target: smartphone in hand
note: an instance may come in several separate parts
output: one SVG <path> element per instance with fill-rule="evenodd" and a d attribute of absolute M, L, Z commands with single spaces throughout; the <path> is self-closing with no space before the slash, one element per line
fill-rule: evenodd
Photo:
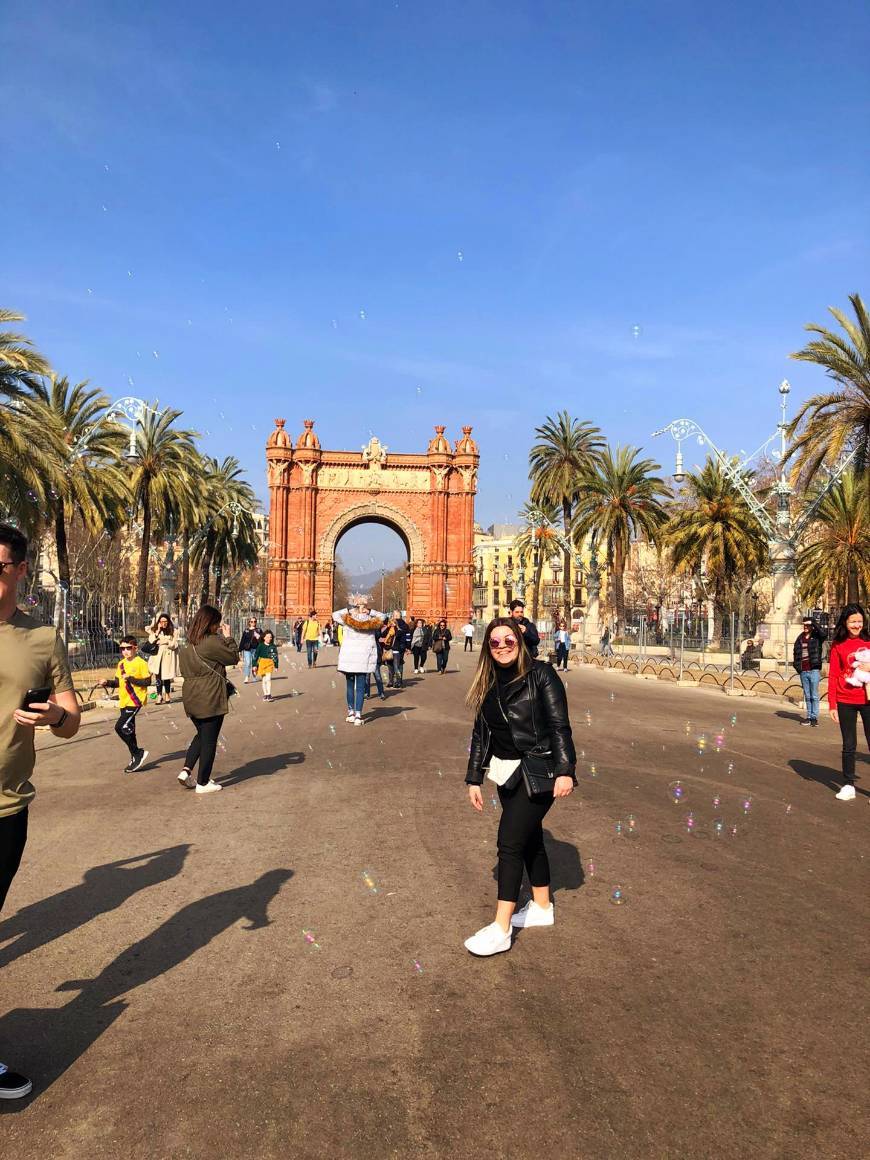
<path fill-rule="evenodd" d="M 26 693 L 21 708 L 26 711 L 37 712 L 45 712 L 48 710 L 34 710 L 33 705 L 47 703 L 52 692 L 51 687 L 41 687 L 43 688 L 29 689 Z"/>

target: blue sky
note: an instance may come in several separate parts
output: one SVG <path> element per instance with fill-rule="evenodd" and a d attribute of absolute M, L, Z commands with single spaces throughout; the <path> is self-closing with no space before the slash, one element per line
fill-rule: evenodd
<path fill-rule="evenodd" d="M 312 416 L 324 446 L 356 449 L 374 432 L 394 451 L 423 451 L 435 423 L 444 422 L 452 439 L 470 422 L 483 453 L 477 516 L 483 524 L 510 518 L 525 498 L 527 451 L 536 424 L 562 407 L 601 425 L 611 441 L 644 445 L 670 470 L 674 445 L 648 435 L 671 418 L 689 414 L 726 448 L 756 447 L 776 425 L 778 381 L 790 378 L 794 402 L 823 387 L 822 373 L 786 358 L 803 343 L 803 325 L 867 288 L 869 159 L 862 135 L 870 103 L 870 9 L 854 3 L 738 3 L 717 7 L 687 3 L 438 2 L 199 3 L 43 3 L 3 5 L 4 239 L 0 303 L 28 314 L 28 330 L 61 374 L 89 379 L 115 397 L 131 393 L 179 406 L 211 455 L 237 454 L 265 497 L 262 445 L 276 415 L 285 416 L 294 438 Z"/>

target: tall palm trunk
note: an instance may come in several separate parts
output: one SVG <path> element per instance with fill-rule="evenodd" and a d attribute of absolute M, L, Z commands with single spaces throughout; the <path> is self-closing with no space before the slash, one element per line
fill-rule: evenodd
<path fill-rule="evenodd" d="M 214 602 L 217 607 L 220 607 L 221 593 L 222 589 L 223 573 L 222 568 L 217 568 L 215 575 L 215 585 Z"/>
<path fill-rule="evenodd" d="M 58 570 L 58 577 L 60 585 L 68 590 L 70 585 L 69 553 L 65 520 L 65 508 L 64 501 L 60 499 L 55 514 L 55 541 Z"/>
<path fill-rule="evenodd" d="M 201 563 L 201 584 L 199 608 L 209 603 L 210 585 L 210 575 L 212 556 L 212 549 L 210 543 L 207 541 L 204 551 Z"/>
<path fill-rule="evenodd" d="M 571 553 L 569 548 L 563 548 L 563 617 L 566 623 L 570 623 L 571 617 Z M 563 498 L 562 503 L 563 524 L 565 537 L 569 546 L 572 542 L 571 528 L 572 522 L 572 504 L 570 500 Z"/>
<path fill-rule="evenodd" d="M 540 593 L 540 589 L 544 563 L 543 558 L 543 552 L 539 550 L 538 555 L 538 562 L 535 568 L 533 582 L 532 607 L 532 620 L 537 621 Z"/>
<path fill-rule="evenodd" d="M 185 528 L 182 537 L 182 559 L 180 604 L 179 608 L 182 624 L 186 625 L 188 619 L 190 579 L 190 561 L 189 557 L 190 547 L 190 532 Z"/>
<path fill-rule="evenodd" d="M 144 607 L 146 598 L 150 549 L 151 524 L 152 518 L 149 488 L 147 482 L 143 490 L 142 509 L 142 542 L 138 570 L 135 613 L 135 627 L 140 628 L 144 625 Z"/>
<path fill-rule="evenodd" d="M 626 561 L 622 545 L 618 542 L 614 545 L 613 556 L 613 590 L 616 615 L 616 623 L 614 635 L 619 635 L 623 628 L 625 621 L 625 607 L 624 576 Z"/>

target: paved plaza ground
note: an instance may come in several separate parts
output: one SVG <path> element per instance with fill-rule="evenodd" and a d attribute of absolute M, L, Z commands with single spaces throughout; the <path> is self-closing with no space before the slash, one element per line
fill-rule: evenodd
<path fill-rule="evenodd" d="M 34 1096 L 0 1108 L 3 1156 L 48 1158 L 291 1157 L 854 1158 L 866 1149 L 866 959 L 870 764 L 860 758 L 857 801 L 835 801 L 840 735 L 827 719 L 817 730 L 798 728 L 796 711 L 778 703 L 675 688 L 587 668 L 566 675 L 578 756 L 579 791 L 553 807 L 546 824 L 554 878 L 557 926 L 519 935 L 510 953 L 479 961 L 464 952 L 462 940 L 493 917 L 496 808 L 473 814 L 463 784 L 469 726 L 463 703 L 472 663 L 454 650 L 448 675 L 428 674 L 372 708 L 364 729 L 345 725 L 342 683 L 330 648 L 312 673 L 286 653 L 272 706 L 241 684 L 216 767 L 226 792 L 203 797 L 181 789 L 175 779 L 190 731 L 179 704 L 147 709 L 138 731 L 154 762 L 137 776 L 120 773 L 128 757 L 112 731 L 114 712 L 94 710 L 73 742 L 41 741 L 29 847 L 0 924 L 0 1057 L 34 1078 Z M 679 777 L 685 801 L 674 805 L 668 786 Z M 626 836 L 628 814 L 636 816 L 637 836 Z M 610 901 L 618 883 L 627 902 Z"/>

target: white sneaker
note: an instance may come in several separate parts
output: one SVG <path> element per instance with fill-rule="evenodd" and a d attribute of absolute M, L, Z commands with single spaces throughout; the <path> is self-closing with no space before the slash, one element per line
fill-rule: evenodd
<path fill-rule="evenodd" d="M 554 907 L 552 901 L 547 909 L 537 904 L 534 900 L 530 900 L 526 905 L 512 915 L 511 922 L 512 927 L 522 929 L 539 926 L 554 926 Z"/>
<path fill-rule="evenodd" d="M 352 723 L 355 719 L 355 715 L 353 711 L 349 711 L 346 717 L 346 723 Z"/>
<path fill-rule="evenodd" d="M 849 784 L 845 784 L 836 795 L 836 800 L 847 801 L 855 800 L 856 792 L 854 785 Z"/>
<path fill-rule="evenodd" d="M 353 720 L 354 726 L 361 726 L 364 724 L 363 720 L 361 716 L 357 716 L 355 715 Z"/>
<path fill-rule="evenodd" d="M 487 956 L 510 950 L 511 946 L 511 932 L 505 932 L 498 923 L 494 922 L 480 930 L 465 941 L 464 945 L 469 952 L 480 957 Z"/>
<path fill-rule="evenodd" d="M 192 788 L 195 783 L 192 779 L 190 774 L 187 770 L 182 770 L 177 779 L 181 785 L 188 788 Z"/>
<path fill-rule="evenodd" d="M 222 790 L 222 785 L 211 780 L 204 785 L 197 784 L 195 792 L 198 794 L 204 794 L 216 792 Z"/>

